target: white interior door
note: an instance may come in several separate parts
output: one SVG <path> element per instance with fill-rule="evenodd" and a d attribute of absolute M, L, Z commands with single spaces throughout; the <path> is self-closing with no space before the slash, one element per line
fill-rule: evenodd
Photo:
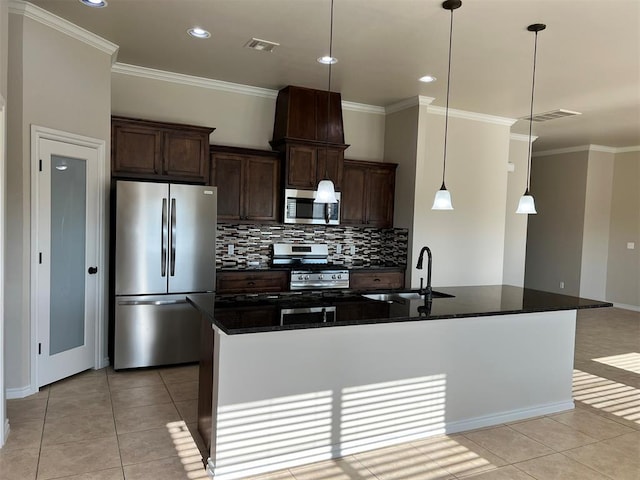
<path fill-rule="evenodd" d="M 35 308 L 37 336 L 37 383 L 39 387 L 93 367 L 96 355 L 96 325 L 98 317 L 98 270 L 104 266 L 98 264 L 100 189 L 98 179 L 98 152 L 93 148 L 45 138 L 37 138 L 38 168 L 34 180 L 37 187 L 35 247 L 35 298 L 33 304 Z"/>

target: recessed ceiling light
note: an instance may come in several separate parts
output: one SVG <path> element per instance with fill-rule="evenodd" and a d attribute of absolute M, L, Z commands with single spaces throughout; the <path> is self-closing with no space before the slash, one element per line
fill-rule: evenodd
<path fill-rule="evenodd" d="M 188 34 L 196 38 L 208 38 L 211 36 L 210 32 L 199 27 L 194 27 L 187 30 Z"/>
<path fill-rule="evenodd" d="M 426 75 L 419 78 L 419 80 L 420 82 L 429 83 L 436 81 L 436 77 L 435 77 L 431 75 Z"/>
<path fill-rule="evenodd" d="M 330 64 L 334 64 L 338 62 L 338 59 L 327 55 L 328 56 L 323 56 L 318 58 L 317 61 L 322 64 L 328 65 Z"/>
<path fill-rule="evenodd" d="M 79 1 L 85 5 L 96 8 L 102 8 L 107 6 L 107 2 L 104 0 L 81 0 Z"/>

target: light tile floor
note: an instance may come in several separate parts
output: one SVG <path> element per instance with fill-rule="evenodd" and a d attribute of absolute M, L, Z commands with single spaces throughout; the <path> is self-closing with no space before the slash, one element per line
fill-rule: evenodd
<path fill-rule="evenodd" d="M 575 410 L 453 435 L 445 435 L 256 477 L 262 480 L 335 480 L 359 479 L 400 480 L 455 479 L 494 480 L 589 480 L 593 479 L 640 480 L 640 313 L 616 309 L 581 310 L 578 315 L 574 383 Z M 108 369 L 85 372 L 42 389 L 38 394 L 23 399 L 7 401 L 11 430 L 7 444 L 0 452 L 0 479 L 5 480 L 61 479 L 90 480 L 206 480 L 198 448 L 200 440 L 195 430 L 197 394 L 197 365 L 119 372 Z"/>

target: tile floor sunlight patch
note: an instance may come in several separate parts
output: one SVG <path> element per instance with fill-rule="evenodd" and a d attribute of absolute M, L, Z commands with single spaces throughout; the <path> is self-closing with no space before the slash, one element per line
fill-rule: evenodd
<path fill-rule="evenodd" d="M 640 374 L 640 353 L 634 352 L 629 353 L 592 359 L 593 361 L 625 370 L 634 373 Z"/>
<path fill-rule="evenodd" d="M 176 452 L 177 452 L 186 474 L 189 480 L 208 480 L 208 477 L 203 468 L 202 458 L 198 448 L 193 439 L 184 421 L 171 422 L 166 424 L 166 428 L 171 436 Z"/>
<path fill-rule="evenodd" d="M 640 424 L 640 390 L 630 386 L 588 373 L 574 369 L 573 380 L 573 393 L 574 399 L 593 407 L 634 422 Z"/>

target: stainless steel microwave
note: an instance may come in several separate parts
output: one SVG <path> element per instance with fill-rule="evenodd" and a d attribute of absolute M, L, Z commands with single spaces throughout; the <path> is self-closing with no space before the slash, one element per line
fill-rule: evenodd
<path fill-rule="evenodd" d="M 297 224 L 339 225 L 340 217 L 340 201 L 341 197 L 340 192 L 336 192 L 336 196 L 338 203 L 332 204 L 314 203 L 315 191 L 308 190 L 286 189 L 284 201 L 284 223 Z"/>

